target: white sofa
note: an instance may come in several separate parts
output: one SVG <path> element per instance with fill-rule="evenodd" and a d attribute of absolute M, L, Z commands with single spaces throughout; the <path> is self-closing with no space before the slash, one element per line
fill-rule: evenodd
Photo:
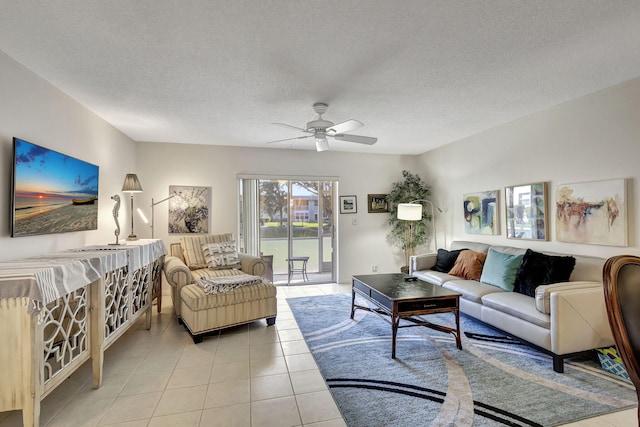
<path fill-rule="evenodd" d="M 553 369 L 557 372 L 564 372 L 564 358 L 589 350 L 614 345 L 605 306 L 602 282 L 602 269 L 606 259 L 574 255 L 576 262 L 569 281 L 539 286 L 535 290 L 535 298 L 519 293 L 507 291 L 499 287 L 431 270 L 436 263 L 437 254 L 425 254 L 411 257 L 409 273 L 422 280 L 461 293 L 460 308 L 462 312 L 547 351 L 553 356 Z M 490 248 L 503 253 L 516 255 L 525 253 L 526 249 L 465 241 L 453 241 L 450 250 L 467 249 L 486 254 Z"/>

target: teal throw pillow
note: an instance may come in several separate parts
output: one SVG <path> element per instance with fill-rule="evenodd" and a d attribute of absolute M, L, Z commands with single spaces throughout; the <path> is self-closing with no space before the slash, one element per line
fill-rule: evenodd
<path fill-rule="evenodd" d="M 523 258 L 523 254 L 519 255 L 511 255 L 494 250 L 490 248 L 483 268 L 480 280 L 483 283 L 499 287 L 508 291 L 513 291 L 514 289 L 516 275 L 520 267 Z"/>

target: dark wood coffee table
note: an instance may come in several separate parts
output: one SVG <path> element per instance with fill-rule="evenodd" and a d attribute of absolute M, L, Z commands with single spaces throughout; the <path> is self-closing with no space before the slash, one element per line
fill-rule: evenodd
<path fill-rule="evenodd" d="M 423 326 L 440 331 L 450 333 L 455 336 L 458 349 L 462 349 L 460 331 L 459 308 L 459 298 L 461 294 L 449 290 L 420 280 L 406 281 L 410 276 L 400 273 L 390 274 L 360 275 L 352 277 L 352 301 L 351 318 L 352 320 L 356 309 L 366 310 L 378 314 L 392 326 L 392 358 L 395 358 L 396 350 L 396 338 L 398 328 L 417 326 Z M 435 324 L 415 316 L 421 316 L 448 312 L 455 313 L 456 329 L 445 326 Z M 356 293 L 377 307 L 372 308 L 355 304 Z M 401 320 L 409 321 L 408 324 L 399 325 Z"/>

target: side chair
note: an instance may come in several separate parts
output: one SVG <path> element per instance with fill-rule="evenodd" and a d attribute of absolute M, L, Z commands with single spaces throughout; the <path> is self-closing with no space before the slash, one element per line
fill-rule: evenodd
<path fill-rule="evenodd" d="M 603 282 L 606 308 L 616 347 L 631 380 L 636 389 L 637 398 L 639 403 L 638 412 L 638 420 L 640 424 L 640 285 L 640 257 L 628 255 L 620 255 L 609 258 L 605 263 L 603 269 Z"/>

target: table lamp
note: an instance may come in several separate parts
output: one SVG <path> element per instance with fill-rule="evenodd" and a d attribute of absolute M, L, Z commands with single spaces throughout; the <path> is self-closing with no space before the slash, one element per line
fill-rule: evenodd
<path fill-rule="evenodd" d="M 139 239 L 134 233 L 134 221 L 133 217 L 134 207 L 133 201 L 134 193 L 138 193 L 143 191 L 142 187 L 138 178 L 136 174 L 127 174 L 124 181 L 123 186 L 121 191 L 125 193 L 130 193 L 131 207 L 131 232 L 126 241 L 134 241 Z"/>

